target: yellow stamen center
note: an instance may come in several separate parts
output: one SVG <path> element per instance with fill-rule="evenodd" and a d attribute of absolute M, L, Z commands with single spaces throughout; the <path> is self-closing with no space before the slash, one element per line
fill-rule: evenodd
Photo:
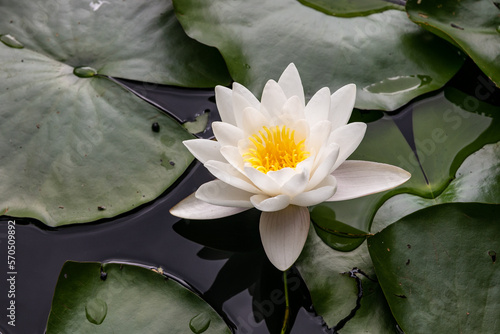
<path fill-rule="evenodd" d="M 277 126 L 269 128 L 265 126 L 257 133 L 248 138 L 254 145 L 243 156 L 245 162 L 249 162 L 256 169 L 264 173 L 271 171 L 277 171 L 286 167 L 295 168 L 298 163 L 306 159 L 310 153 L 305 150 L 305 139 L 296 143 L 295 136 L 295 131 L 285 126 Z"/>

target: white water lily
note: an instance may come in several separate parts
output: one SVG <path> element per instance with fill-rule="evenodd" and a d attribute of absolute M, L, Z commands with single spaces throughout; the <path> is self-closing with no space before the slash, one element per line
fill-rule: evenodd
<path fill-rule="evenodd" d="M 280 270 L 285 271 L 295 262 L 302 250 L 308 234 L 310 221 L 308 207 L 327 201 L 338 201 L 351 199 L 394 188 L 411 178 L 409 173 L 395 166 L 373 162 L 346 160 L 359 145 L 366 131 L 366 124 L 359 122 L 347 124 L 354 105 L 356 89 L 354 84 L 344 86 L 331 95 L 327 87 L 320 89 L 306 105 L 301 79 L 294 64 L 290 64 L 283 73 L 278 81 L 269 80 L 263 91 L 261 102 L 244 86 L 234 82 L 232 90 L 221 86 L 216 87 L 216 100 L 222 122 L 213 122 L 212 127 L 217 141 L 201 139 L 188 140 L 184 143 L 190 151 L 217 179 L 201 185 L 197 191 L 169 211 L 175 216 L 190 219 L 213 219 L 229 216 L 254 207 L 262 211 L 259 224 L 262 243 L 269 260 Z"/>

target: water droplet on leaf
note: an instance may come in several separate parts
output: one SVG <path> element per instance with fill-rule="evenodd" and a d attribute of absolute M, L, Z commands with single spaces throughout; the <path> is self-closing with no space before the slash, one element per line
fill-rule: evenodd
<path fill-rule="evenodd" d="M 10 47 L 15 48 L 21 49 L 25 46 L 21 43 L 14 37 L 9 34 L 5 34 L 7 35 L 1 35 L 0 37 L 0 41 L 4 43 L 6 45 Z"/>
<path fill-rule="evenodd" d="M 86 317 L 88 321 L 94 324 L 99 325 L 103 322 L 107 314 L 107 303 L 104 301 L 98 298 L 93 298 L 86 303 L 85 307 Z"/>
<path fill-rule="evenodd" d="M 376 83 L 367 86 L 362 89 L 371 93 L 387 95 L 393 95 L 411 91 L 421 87 L 429 84 L 432 80 L 431 76 L 421 75 L 412 75 L 408 76 L 400 76 L 388 78 Z"/>
<path fill-rule="evenodd" d="M 204 332 L 209 328 L 211 320 L 210 319 L 205 313 L 202 313 L 197 315 L 190 320 L 189 326 L 192 332 L 196 334 L 199 334 Z"/>
<path fill-rule="evenodd" d="M 87 78 L 95 76 L 97 73 L 97 72 L 94 68 L 83 66 L 85 67 L 75 67 L 73 71 L 74 74 L 79 77 L 83 78 Z"/>

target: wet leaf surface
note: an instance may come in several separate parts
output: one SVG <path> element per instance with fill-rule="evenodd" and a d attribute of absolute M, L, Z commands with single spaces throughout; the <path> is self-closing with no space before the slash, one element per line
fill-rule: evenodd
<path fill-rule="evenodd" d="M 137 266 L 114 263 L 91 263 L 67 262 L 63 267 L 57 284 L 47 327 L 47 334 L 64 333 L 138 333 L 142 332 L 155 333 L 230 333 L 229 329 L 215 311 L 199 297 L 178 283 L 155 271 Z M 106 279 L 102 279 L 102 271 L 107 274 Z"/>
<path fill-rule="evenodd" d="M 486 103 L 452 88 L 447 88 L 443 92 L 414 103 L 394 117 L 372 117 L 371 112 L 355 113 L 351 120 L 376 119 L 369 123 L 366 135 L 358 149 L 351 155 L 350 159 L 382 162 L 398 166 L 410 172 L 412 176 L 410 180 L 394 190 L 347 201 L 326 203 L 319 205 L 333 210 L 336 220 L 361 230 L 370 231 L 372 221 L 377 211 L 386 200 L 392 201 L 401 198 L 397 205 L 391 205 L 393 211 L 384 210 L 383 221 L 388 224 L 422 207 L 414 203 L 424 202 L 430 205 L 462 199 L 469 201 L 483 201 L 486 196 L 491 201 L 499 201 L 491 192 L 498 187 L 498 178 L 499 174 L 496 149 L 486 149 L 477 163 L 479 167 L 471 169 L 471 173 L 479 173 L 469 182 L 456 182 L 458 169 L 464 163 L 465 159 L 489 144 L 496 144 L 500 139 L 499 129 L 500 115 L 500 108 Z M 472 185 L 479 179 L 483 180 L 480 184 Z M 315 223 L 322 225 L 321 221 Z"/>
<path fill-rule="evenodd" d="M 290 62 L 294 62 L 300 72 L 306 93 L 309 97 L 322 87 L 327 86 L 333 91 L 353 81 L 358 87 L 356 106 L 363 109 L 374 109 L 393 110 L 405 104 L 415 97 L 442 87 L 460 68 L 464 59 L 454 47 L 412 23 L 404 12 L 391 10 L 362 17 L 344 18 L 330 16 L 306 6 L 295 0 L 263 1 L 226 0 L 214 2 L 195 0 L 174 0 L 175 10 L 183 27 L 190 36 L 208 45 L 217 47 L 223 55 L 234 80 L 247 86 L 259 97 L 267 78 L 278 79 L 279 75 Z"/>
<path fill-rule="evenodd" d="M 410 19 L 439 36 L 460 47 L 481 69 L 487 75 L 500 87 L 500 3 L 493 1 L 456 0 L 434 1 L 408 0 L 406 8 Z"/>
<path fill-rule="evenodd" d="M 434 206 L 414 213 L 395 223 L 368 239 L 368 246 L 381 287 L 395 317 L 405 333 L 439 332 L 490 333 L 498 332 L 500 328 L 496 312 L 500 305 L 500 271 L 491 254 L 500 248 L 500 225 L 498 219 L 500 212 L 500 206 L 475 203 L 455 203 Z"/>
<path fill-rule="evenodd" d="M 1 211 L 11 216 L 36 218 L 51 226 L 93 221 L 126 212 L 156 198 L 181 176 L 193 159 L 181 142 L 192 137 L 172 119 L 102 76 L 110 75 L 152 83 L 166 83 L 185 86 L 210 87 L 231 81 L 219 52 L 188 38 L 176 19 L 170 2 L 154 1 L 147 4 L 117 1 L 66 2 L 46 0 L 42 1 L 19 1 L 0 4 L 0 60 L 0 98 L 2 102 L 0 133 L 2 140 L 0 147 L 0 191 Z M 158 124 L 159 131 L 152 130 L 152 124 Z"/>

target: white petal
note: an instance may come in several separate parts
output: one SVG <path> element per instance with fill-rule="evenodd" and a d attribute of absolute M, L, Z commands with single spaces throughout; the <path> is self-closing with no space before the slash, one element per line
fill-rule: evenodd
<path fill-rule="evenodd" d="M 321 153 L 322 157 L 320 159 L 322 160 L 316 165 L 316 169 L 313 172 L 308 184 L 305 190 L 310 190 L 314 188 L 328 176 L 332 171 L 334 165 L 338 158 L 340 148 L 337 144 L 333 143 L 324 149 Z"/>
<path fill-rule="evenodd" d="M 294 137 L 297 142 L 307 139 L 310 135 L 310 128 L 308 122 L 304 119 L 300 119 L 298 120 L 284 120 L 285 126 L 293 130 L 295 130 L 295 135 Z"/>
<path fill-rule="evenodd" d="M 170 213 L 174 216 L 187 219 L 214 219 L 221 218 L 233 215 L 243 211 L 248 210 L 248 208 L 234 207 L 226 207 L 213 205 L 200 200 L 196 198 L 194 193 L 189 196 L 170 209 Z"/>
<path fill-rule="evenodd" d="M 306 106 L 304 111 L 306 119 L 307 119 L 311 127 L 316 123 L 324 120 L 328 120 L 329 115 L 330 111 L 330 91 L 328 87 L 323 87 L 313 96 Z"/>
<path fill-rule="evenodd" d="M 337 179 L 337 192 L 327 201 L 338 201 L 351 199 L 364 196 L 394 188 L 407 181 L 412 176 L 408 172 L 398 167 L 386 164 L 366 161 L 346 161 L 331 174 Z"/>
<path fill-rule="evenodd" d="M 203 163 L 204 163 L 210 160 L 224 161 L 224 158 L 220 152 L 220 148 L 221 148 L 219 143 L 215 141 L 203 139 L 194 139 L 190 140 L 183 141 L 183 143 L 193 155 L 196 159 Z"/>
<path fill-rule="evenodd" d="M 232 166 L 230 164 L 211 160 L 204 164 L 204 165 L 209 171 L 213 175 L 217 178 L 226 183 L 235 187 L 249 192 L 256 193 L 262 193 L 259 189 L 255 187 L 249 179 Z"/>
<path fill-rule="evenodd" d="M 223 146 L 220 150 L 221 153 L 227 162 L 228 162 L 241 173 L 244 174 L 244 160 L 242 156 L 238 147 L 230 146 Z"/>
<path fill-rule="evenodd" d="M 331 130 L 331 122 L 327 120 L 316 122 L 311 128 L 309 137 L 306 143 L 308 149 L 317 152 L 319 152 L 322 146 L 323 146 L 327 143 L 330 136 Z"/>
<path fill-rule="evenodd" d="M 266 174 L 277 183 L 279 187 L 281 187 L 295 175 L 297 174 L 297 171 L 293 168 L 286 167 L 281 169 L 277 171 L 270 171 Z"/>
<path fill-rule="evenodd" d="M 301 119 L 305 119 L 304 109 L 304 105 L 297 96 L 293 96 L 287 100 L 283 106 L 282 111 L 285 115 L 288 115 L 291 119 L 296 120 Z"/>
<path fill-rule="evenodd" d="M 300 255 L 308 235 L 310 220 L 308 208 L 295 206 L 290 206 L 285 209 L 275 212 L 263 212 L 261 215 L 259 228 L 264 249 L 271 263 L 280 270 L 284 271 L 291 267 Z"/>
<path fill-rule="evenodd" d="M 216 86 L 215 91 L 216 102 L 219 114 L 223 122 L 229 123 L 235 125 L 236 125 L 236 120 L 234 116 L 233 104 L 232 97 L 232 90 L 226 87 L 220 86 Z"/>
<path fill-rule="evenodd" d="M 231 145 L 232 146 L 237 146 L 238 141 L 244 137 L 244 134 L 242 130 L 236 126 L 229 123 L 221 122 L 213 122 L 212 127 L 214 134 L 217 140 L 221 146 Z"/>
<path fill-rule="evenodd" d="M 365 123 L 359 122 L 350 123 L 333 131 L 329 139 L 329 143 L 337 143 L 340 147 L 339 155 L 333 169 L 335 169 L 343 163 L 354 151 L 358 147 L 362 140 L 366 131 L 367 127 Z"/>
<path fill-rule="evenodd" d="M 332 130 L 336 129 L 347 124 L 353 110 L 356 97 L 356 86 L 353 84 L 349 84 L 342 87 L 332 94 L 331 99 L 329 120 L 332 122 Z"/>
<path fill-rule="evenodd" d="M 242 117 L 244 136 L 249 137 L 261 130 L 262 130 L 263 126 L 269 126 L 269 120 L 258 110 L 252 107 L 248 107 L 243 110 L 243 119 Z"/>
<path fill-rule="evenodd" d="M 290 201 L 289 197 L 285 195 L 281 195 L 270 197 L 265 195 L 259 194 L 260 195 L 255 195 L 250 198 L 250 200 L 255 207 L 259 210 L 265 212 L 272 212 L 281 210 L 285 208 L 289 205 Z"/>
<path fill-rule="evenodd" d="M 281 193 L 282 193 L 292 198 L 305 190 L 308 184 L 309 180 L 309 169 L 304 169 L 296 174 L 281 187 Z"/>
<path fill-rule="evenodd" d="M 233 86 L 233 91 L 238 94 L 245 98 L 248 102 L 250 106 L 258 110 L 260 109 L 260 103 L 256 97 L 255 97 L 251 91 L 250 91 L 244 86 L 234 81 Z"/>
<path fill-rule="evenodd" d="M 298 70 L 293 63 L 290 63 L 279 78 L 278 83 L 281 87 L 287 98 L 291 98 L 293 96 L 297 96 L 302 106 L 305 106 L 305 101 L 303 87 Z"/>
<path fill-rule="evenodd" d="M 280 186 L 270 177 L 264 173 L 259 171 L 252 167 L 244 167 L 244 171 L 246 175 L 253 184 L 260 189 L 266 194 L 270 196 L 277 196 L 280 192 Z"/>
<path fill-rule="evenodd" d="M 328 175 L 315 189 L 302 193 L 296 196 L 291 200 L 290 204 L 301 206 L 310 206 L 318 204 L 323 202 L 327 200 L 333 196 L 337 188 L 337 183 L 335 177 Z"/>
<path fill-rule="evenodd" d="M 249 208 L 254 207 L 250 201 L 250 198 L 253 194 L 231 186 L 219 180 L 215 180 L 202 184 L 195 193 L 196 198 L 203 201 L 214 205 Z"/>
<path fill-rule="evenodd" d="M 236 122 L 236 126 L 240 128 L 243 128 L 244 124 L 243 119 L 243 110 L 246 108 L 251 107 L 251 103 L 247 101 L 245 97 L 239 94 L 240 93 L 233 92 L 232 98 L 233 100 L 234 117 Z"/>
<path fill-rule="evenodd" d="M 271 117 L 279 116 L 282 112 L 282 108 L 287 100 L 287 98 L 281 87 L 273 80 L 269 80 L 266 84 L 263 90 L 261 101 L 261 108 L 268 112 Z"/>

